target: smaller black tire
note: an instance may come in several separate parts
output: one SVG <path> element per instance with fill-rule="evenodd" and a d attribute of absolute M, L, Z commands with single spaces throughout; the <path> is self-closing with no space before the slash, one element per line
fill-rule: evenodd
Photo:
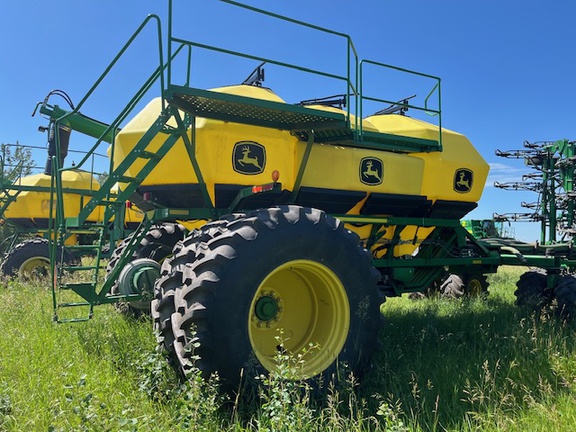
<path fill-rule="evenodd" d="M 172 256 L 173 250 L 178 243 L 183 239 L 185 231 L 185 227 L 178 223 L 164 222 L 151 227 L 132 255 L 132 259 L 145 258 L 151 259 L 161 264 L 163 261 Z M 143 301 L 123 302 L 118 302 L 116 305 L 118 310 L 122 313 L 130 316 L 139 317 L 150 313 L 150 300 L 141 300 Z M 106 277 L 108 277 L 119 262 L 124 251 L 128 246 L 133 236 L 133 233 L 120 242 L 112 254 L 106 269 Z M 115 295 L 120 294 L 119 281 L 115 281 L 111 288 L 111 294 Z"/>
<path fill-rule="evenodd" d="M 26 279 L 34 277 L 45 277 L 49 276 L 50 260 L 50 243 L 47 239 L 40 237 L 27 240 L 18 244 L 6 254 L 1 266 L 0 271 L 4 276 L 14 276 Z M 64 251 L 64 262 L 69 263 L 71 259 L 70 255 Z"/>
<path fill-rule="evenodd" d="M 551 303 L 554 293 L 547 289 L 547 279 L 546 272 L 540 268 L 535 270 L 531 270 L 522 274 L 516 284 L 517 288 L 514 293 L 516 297 L 515 305 L 522 307 L 526 307 L 532 309 L 539 310 L 545 307 Z"/>
<path fill-rule="evenodd" d="M 427 287 L 423 291 L 419 292 L 414 292 L 409 294 L 409 299 L 414 300 L 421 300 L 429 298 L 438 297 L 441 292 L 441 288 L 446 279 L 448 275 L 446 271 L 442 271 L 440 275 Z"/>
<path fill-rule="evenodd" d="M 576 275 L 568 275 L 560 278 L 554 290 L 554 297 L 556 298 L 557 306 L 557 313 L 564 319 L 573 319 L 576 315 Z"/>
<path fill-rule="evenodd" d="M 449 274 L 445 281 L 441 285 L 440 290 L 442 297 L 446 298 L 479 297 L 485 297 L 488 293 L 487 289 L 489 285 L 485 275 L 473 273 L 460 275 L 456 274 Z"/>

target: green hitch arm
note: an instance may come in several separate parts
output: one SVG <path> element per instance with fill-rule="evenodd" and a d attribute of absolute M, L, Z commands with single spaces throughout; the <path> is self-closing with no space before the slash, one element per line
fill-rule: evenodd
<path fill-rule="evenodd" d="M 113 130 L 109 125 L 86 116 L 78 112 L 76 113 L 64 110 L 57 105 L 51 105 L 39 103 L 40 107 L 40 113 L 49 117 L 52 122 L 65 116 L 66 116 L 62 123 L 73 130 L 103 141 L 109 143 L 111 143 L 114 137 L 119 133 L 120 129 Z"/>

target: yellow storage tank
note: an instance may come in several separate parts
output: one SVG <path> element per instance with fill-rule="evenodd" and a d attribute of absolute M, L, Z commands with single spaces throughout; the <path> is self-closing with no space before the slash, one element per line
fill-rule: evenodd
<path fill-rule="evenodd" d="M 6 220 L 22 228 L 28 228 L 47 229 L 50 215 L 50 196 L 51 176 L 44 174 L 35 174 L 23 178 L 15 184 L 19 186 L 28 186 L 46 189 L 46 191 L 23 191 L 17 196 L 16 200 L 9 205 L 4 214 Z M 90 173 L 80 170 L 63 171 L 62 178 L 62 188 L 67 189 L 75 189 L 81 191 L 94 191 L 99 189 L 99 184 Z M 64 208 L 66 216 L 76 216 L 90 197 L 79 193 L 65 193 L 64 198 Z M 88 220 L 94 222 L 101 220 L 101 209 L 97 208 L 90 216 Z"/>
<path fill-rule="evenodd" d="M 213 205 L 219 208 L 228 206 L 242 187 L 271 182 L 274 170 L 280 172 L 280 180 L 285 190 L 292 191 L 307 144 L 287 131 L 197 117 L 195 125 L 196 146 L 195 154 Z M 413 197 L 421 194 L 425 161 L 420 157 L 390 152 L 369 150 L 334 144 L 315 144 L 306 167 L 297 202 L 302 205 L 320 208 L 328 212 L 339 214 L 348 213 L 366 199 L 369 193 L 379 193 L 394 196 Z M 148 193 L 148 198 L 168 207 L 203 208 L 201 191 L 184 143 L 180 139 L 138 187 L 141 194 Z M 125 126 L 117 137 L 114 159 L 115 167 L 131 152 L 138 141 L 156 120 L 161 110 L 161 100 L 158 98 L 152 101 Z M 284 101 L 267 88 L 241 85 L 219 88 L 212 91 L 278 102 Z M 145 162 L 137 159 L 125 175 L 136 177 Z M 147 148 L 153 152 L 159 149 L 167 135 L 158 135 Z M 309 106 L 313 109 L 344 113 L 339 109 L 319 106 Z M 376 132 L 377 128 L 364 119 L 363 129 Z M 175 126 L 173 118 L 168 125 Z"/>
<path fill-rule="evenodd" d="M 459 219 L 477 206 L 488 172 L 488 165 L 465 136 L 443 128 L 442 133 L 442 151 L 410 153 L 381 150 L 353 142 L 353 138 L 343 141 L 316 143 L 312 147 L 295 203 L 307 207 L 318 208 L 332 214 L 352 214 Z M 284 192 L 284 197 L 266 195 L 253 205 L 262 207 L 293 200 L 291 194 L 308 144 L 287 131 L 196 117 L 195 126 L 195 156 L 213 206 L 221 209 L 229 206 L 242 188 L 271 182 L 273 171 L 279 172 Z M 174 208 L 204 208 L 203 197 L 184 142 L 180 139 L 139 186 L 139 193 L 164 206 Z M 362 130 L 437 141 L 439 137 L 437 126 L 402 115 L 389 114 L 372 116 L 362 120 Z M 152 101 L 124 127 L 117 137 L 114 161 L 115 167 L 130 153 L 138 141 L 150 128 L 161 112 L 161 102 L 159 98 Z M 433 229 L 404 228 L 394 254 L 398 256 L 412 254 Z M 255 86 L 240 85 L 215 89 L 211 91 L 283 103 L 282 99 L 268 89 Z M 158 150 L 168 135 L 159 134 L 147 148 L 151 151 Z M 145 162 L 137 159 L 126 174 L 135 178 Z M 349 226 L 363 238 L 370 236 L 370 226 Z M 346 114 L 342 109 L 311 104 L 308 108 Z M 394 229 L 388 229 L 381 242 L 389 241 L 394 235 Z M 169 126 L 176 126 L 175 119 L 170 119 Z M 351 116 L 350 122 L 353 126 L 357 120 Z"/>
<path fill-rule="evenodd" d="M 203 178 L 213 204 L 222 207 L 233 200 L 239 188 L 257 184 L 271 183 L 273 170 L 278 170 L 281 174 L 283 183 L 289 184 L 294 182 L 294 155 L 297 139 L 288 132 L 209 119 L 196 118 L 196 157 L 201 168 Z M 183 140 L 179 140 L 152 172 L 144 180 L 139 188 L 140 193 L 149 193 L 150 198 L 168 207 L 195 208 L 204 206 L 200 188 Z M 122 161 L 157 118 L 161 110 L 161 98 L 155 98 L 125 126 L 117 137 L 114 159 L 115 168 Z M 223 92 L 240 91 L 245 96 L 281 102 L 281 99 L 269 90 L 263 88 L 247 86 L 235 86 L 214 90 Z M 167 136 L 157 135 L 147 149 L 152 152 L 158 150 Z M 125 173 L 129 176 L 136 176 L 145 162 L 138 159 Z M 168 124 L 176 127 L 176 122 L 172 118 Z"/>
<path fill-rule="evenodd" d="M 21 228 L 43 230 L 48 228 L 48 222 L 50 215 L 50 198 L 51 176 L 44 174 L 34 174 L 18 180 L 14 185 L 34 187 L 45 190 L 41 191 L 23 191 L 19 193 L 15 201 L 9 204 L 3 215 L 5 220 Z M 75 190 L 79 193 L 64 192 L 64 210 L 66 217 L 75 217 L 90 198 L 90 194 L 83 194 L 82 191 L 91 192 L 99 190 L 100 185 L 90 173 L 82 170 L 67 170 L 62 173 L 62 186 L 64 190 Z M 128 227 L 135 228 L 142 220 L 143 216 L 138 209 L 128 208 L 125 215 L 125 222 Z M 103 215 L 103 207 L 97 207 L 90 215 L 87 220 L 93 223 L 102 221 Z"/>

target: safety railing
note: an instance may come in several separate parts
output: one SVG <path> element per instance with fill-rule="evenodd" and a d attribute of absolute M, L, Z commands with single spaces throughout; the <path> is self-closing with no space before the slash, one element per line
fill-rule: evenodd
<path fill-rule="evenodd" d="M 412 109 L 429 114 L 438 118 L 438 150 L 442 150 L 442 126 L 441 103 L 441 79 L 435 76 L 379 62 L 364 59 L 359 62 L 359 109 L 359 116 L 363 119 L 364 102 L 369 101 L 388 104 L 392 107 L 398 107 L 404 109 Z M 386 70 L 400 72 L 416 77 L 424 78 L 432 81 L 433 85 L 425 97 L 423 105 L 418 105 L 408 102 L 412 97 L 400 101 L 396 100 L 390 100 L 367 95 L 364 82 L 365 70 L 367 66 L 372 66 Z M 432 107 L 432 99 L 435 94 L 437 103 L 435 108 Z M 360 131 L 362 135 L 362 124 L 360 124 Z"/>
<path fill-rule="evenodd" d="M 346 116 L 349 123 L 351 115 L 358 113 L 358 71 L 359 57 L 350 36 L 346 34 L 325 28 L 299 20 L 294 19 L 231 0 L 219 0 L 222 2 L 301 27 L 314 30 L 343 39 L 346 43 L 346 75 L 341 75 L 272 59 L 199 43 L 178 37 L 173 35 L 173 0 L 169 0 L 168 27 L 168 40 L 167 51 L 170 58 L 174 44 L 183 45 L 257 61 L 319 76 L 340 81 L 345 84 L 346 106 Z M 172 83 L 172 65 L 170 61 L 166 67 L 167 73 L 167 83 L 169 87 Z M 357 115 L 353 127 L 356 131 L 359 121 Z M 188 63 L 188 76 L 190 76 L 191 63 Z M 351 110 L 351 105 L 354 105 L 354 111 Z"/>
<path fill-rule="evenodd" d="M 3 144 L 0 148 L 0 183 L 6 188 L 10 189 L 10 185 L 18 186 L 22 186 L 22 179 L 30 175 L 42 173 L 45 168 L 45 165 L 38 164 L 36 157 L 41 152 L 47 152 L 46 146 L 38 146 L 16 143 L 18 144 Z M 68 149 L 68 155 L 77 155 L 82 159 L 86 158 L 90 165 L 84 170 L 94 178 L 97 179 L 106 175 L 105 171 L 99 171 L 97 167 L 108 161 L 108 156 L 104 154 L 94 152 L 90 153 L 82 150 Z M 79 166 L 73 162 L 72 168 L 79 169 Z M 91 186 L 88 190 L 92 190 Z"/>
<path fill-rule="evenodd" d="M 156 69 L 148 78 L 120 113 L 109 125 L 100 123 L 100 127 L 91 131 L 87 129 L 83 130 L 83 125 L 79 124 L 80 131 L 92 136 L 97 139 L 84 158 L 81 159 L 75 167 L 60 167 L 61 170 L 80 168 L 89 160 L 90 154 L 96 152 L 103 142 L 114 143 L 114 138 L 121 124 L 132 112 L 136 106 L 155 83 L 159 81 L 161 94 L 165 91 L 165 84 L 163 71 L 165 66 L 163 55 L 161 22 L 159 16 L 151 14 L 146 18 L 120 50 L 108 66 L 76 106 L 70 111 L 59 111 L 56 106 L 50 105 L 47 100 L 40 104 L 40 112 L 53 120 L 56 128 L 62 125 L 73 122 L 79 118 L 91 123 L 90 126 L 94 126 L 94 120 L 85 117 L 80 114 L 80 110 L 106 78 L 137 38 L 150 23 L 156 23 L 158 47 L 159 65 Z M 113 161 L 114 145 L 112 145 L 109 170 L 113 171 Z M 56 139 L 57 158 L 59 158 L 60 145 L 58 133 Z"/>

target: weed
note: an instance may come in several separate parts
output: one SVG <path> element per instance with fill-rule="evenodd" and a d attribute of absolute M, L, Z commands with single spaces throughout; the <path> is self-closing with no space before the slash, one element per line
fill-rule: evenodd
<path fill-rule="evenodd" d="M 400 418 L 401 412 L 399 405 L 392 405 L 386 402 L 382 402 L 379 407 L 377 413 L 378 418 L 381 419 L 382 423 L 378 424 L 382 427 L 378 429 L 388 432 L 406 432 L 409 430 L 404 424 Z"/>
<path fill-rule="evenodd" d="M 307 356 L 318 348 L 312 345 L 298 353 L 293 355 L 284 349 L 285 342 L 282 330 L 277 338 L 279 348 L 275 356 L 276 369 L 268 374 L 257 377 L 262 383 L 259 393 L 261 401 L 261 413 L 257 421 L 258 429 L 262 431 L 284 431 L 303 430 L 303 426 L 310 423 L 314 416 L 314 411 L 310 405 L 311 388 L 307 381 L 299 378 Z"/>
<path fill-rule="evenodd" d="M 81 431 L 136 431 L 140 428 L 146 428 L 153 423 L 151 416 L 137 416 L 127 404 L 119 416 L 111 412 L 107 404 L 90 390 L 87 385 L 86 376 L 81 376 L 75 383 L 66 385 L 64 397 L 55 399 L 51 407 L 52 419 L 48 428 L 48 432 L 54 432 L 74 430 Z"/>
<path fill-rule="evenodd" d="M 137 362 L 133 366 L 137 371 L 137 379 L 138 389 L 153 400 L 164 402 L 173 397 L 178 383 L 178 378 L 160 351 L 160 347 L 151 352 L 144 351 Z"/>
<path fill-rule="evenodd" d="M 199 346 L 193 330 L 191 340 L 193 341 L 185 348 L 191 352 L 192 367 L 187 372 L 186 381 L 172 391 L 170 403 L 175 414 L 174 419 L 176 424 L 184 430 L 193 429 L 199 431 L 204 431 L 221 430 L 220 410 L 225 400 L 219 389 L 220 386 L 218 374 L 214 374 L 207 380 L 203 379 L 202 371 L 195 365 L 200 358 L 195 353 Z M 159 377 L 166 374 L 165 366 L 156 365 L 156 370 L 162 371 Z"/>
<path fill-rule="evenodd" d="M 13 410 L 12 401 L 9 393 L 7 384 L 3 384 L 0 388 L 0 430 L 8 430 L 9 426 L 13 424 L 14 417 L 13 416 Z"/>

